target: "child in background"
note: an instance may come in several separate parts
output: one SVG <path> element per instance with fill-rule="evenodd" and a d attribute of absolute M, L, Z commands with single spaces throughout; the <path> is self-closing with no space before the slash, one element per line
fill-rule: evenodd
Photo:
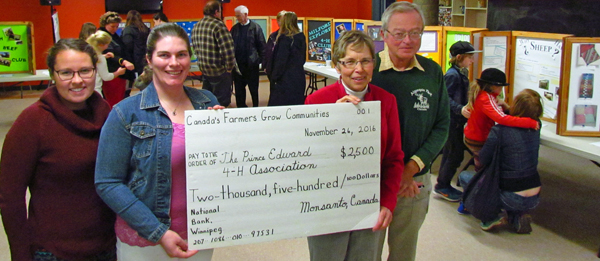
<path fill-rule="evenodd" d="M 89 36 L 96 32 L 97 28 L 96 27 L 93 23 L 87 22 L 83 24 L 80 31 L 79 38 L 80 39 L 85 41 Z"/>
<path fill-rule="evenodd" d="M 481 73 L 481 78 L 477 79 L 477 84 L 472 85 L 469 95 L 469 105 L 471 113 L 464 130 L 466 147 L 473 152 L 475 167 L 476 172 L 482 167 L 479 158 L 479 153 L 485 142 L 491 129 L 496 123 L 511 127 L 539 129 L 539 124 L 536 120 L 529 118 L 525 118 L 506 115 L 504 111 L 508 111 L 509 107 L 504 101 L 496 99 L 502 91 L 503 87 L 509 85 L 506 81 L 506 75 L 501 71 L 495 68 L 488 68 Z"/>
<path fill-rule="evenodd" d="M 474 53 L 478 53 L 470 43 L 465 41 L 459 41 L 450 46 L 450 51 L 451 57 L 450 61 L 451 67 L 447 72 L 444 77 L 449 96 L 451 121 L 448 134 L 448 138 L 442 152 L 443 152 L 441 163 L 436 185 L 433 192 L 446 200 L 453 202 L 459 201 L 462 195 L 462 192 L 452 187 L 451 182 L 457 170 L 464 158 L 464 151 L 467 150 L 463 140 L 464 136 L 464 126 L 470 116 L 470 111 L 466 106 L 468 102 L 469 82 L 467 74 L 467 68 L 472 65 L 474 58 Z"/>
<path fill-rule="evenodd" d="M 96 52 L 98 57 L 98 61 L 96 65 L 96 83 L 95 90 L 99 93 L 104 97 L 102 90 L 102 85 L 103 81 L 110 81 L 126 72 L 126 68 L 121 67 L 116 71 L 114 73 L 110 73 L 108 70 L 106 59 L 114 56 L 110 52 L 103 55 L 102 52 L 108 48 L 108 46 L 112 40 L 112 37 L 108 33 L 99 30 L 94 33 L 88 37 L 86 41 L 93 47 Z"/>
<path fill-rule="evenodd" d="M 500 196 L 502 207 L 507 213 L 506 217 L 500 215 L 494 220 L 481 223 L 481 229 L 488 231 L 498 226 L 509 223 L 518 234 L 526 234 L 531 232 L 531 217 L 527 212 L 535 208 L 539 203 L 539 194 L 541 187 L 541 181 L 537 170 L 540 141 L 540 131 L 531 129 L 519 128 L 501 125 L 497 125 L 492 128 L 486 141 L 479 154 L 482 165 L 491 164 L 496 146 L 500 146 L 501 151 L 500 158 Z M 541 97 L 535 90 L 525 89 L 516 96 L 510 114 L 515 117 L 526 117 L 538 122 L 543 113 Z M 460 174 L 459 179 L 464 188 L 472 177 L 472 172 L 465 171 Z"/>

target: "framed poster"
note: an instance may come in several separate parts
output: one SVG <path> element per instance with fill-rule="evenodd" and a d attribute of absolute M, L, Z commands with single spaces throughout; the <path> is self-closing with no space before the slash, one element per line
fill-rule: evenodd
<path fill-rule="evenodd" d="M 2 48 L 0 51 L 0 74 L 27 73 L 36 74 L 35 61 L 33 31 L 33 24 L 30 22 L 0 22 L 0 45 Z"/>
<path fill-rule="evenodd" d="M 561 135 L 576 136 L 600 136 L 600 123 L 598 117 L 599 113 L 600 101 L 600 38 L 567 37 L 564 41 L 562 54 L 563 72 L 561 79 L 560 95 L 557 134 Z"/>
<path fill-rule="evenodd" d="M 332 26 L 333 22 L 333 18 L 306 18 L 307 24 L 307 61 L 323 63 L 327 60 L 331 60 L 331 51 L 333 35 Z"/>
<path fill-rule="evenodd" d="M 505 73 L 508 79 L 510 79 L 510 72 L 509 68 L 510 62 L 511 38 L 511 31 L 501 32 L 482 31 L 473 33 L 475 39 L 474 44 L 476 49 L 482 50 L 482 54 L 477 57 L 480 58 L 476 60 L 472 69 L 473 79 L 478 78 L 482 71 L 489 68 L 495 68 L 500 70 Z"/>
<path fill-rule="evenodd" d="M 368 23 L 373 22 L 372 20 L 354 19 L 354 30 L 365 31 L 365 24 Z"/>
<path fill-rule="evenodd" d="M 459 27 L 454 27 L 444 26 L 442 29 L 443 38 L 442 67 L 444 73 L 450 68 L 449 61 L 451 56 L 449 50 L 451 45 L 458 41 L 465 41 L 473 43 L 472 38 L 472 33 L 480 31 L 484 31 L 488 29 L 479 28 Z M 468 78 L 472 78 L 471 76 Z"/>
<path fill-rule="evenodd" d="M 512 61 L 510 83 L 507 89 L 507 93 L 508 103 L 511 104 L 514 97 L 521 91 L 525 89 L 531 89 L 537 91 L 543 99 L 544 111 L 542 118 L 545 120 L 556 123 L 558 109 L 560 77 L 562 65 L 561 66 L 563 38 L 570 35 L 515 31 L 514 31 L 512 33 Z"/>
<path fill-rule="evenodd" d="M 442 26 L 425 26 L 423 34 L 421 38 L 421 46 L 418 52 L 418 54 L 430 59 L 431 59 L 437 63 L 441 66 L 441 49 L 440 47 L 442 43 Z"/>
<path fill-rule="evenodd" d="M 354 19 L 334 19 L 333 21 L 335 30 L 334 31 L 334 41 L 338 39 L 342 33 L 346 31 L 351 30 L 354 28 Z"/>
<path fill-rule="evenodd" d="M 374 43 L 375 51 L 375 53 L 377 53 L 383 50 L 384 50 L 385 44 L 383 40 L 383 38 L 381 34 L 382 26 L 382 22 L 378 21 L 375 21 L 371 22 L 365 23 L 365 33 L 370 36 Z"/>

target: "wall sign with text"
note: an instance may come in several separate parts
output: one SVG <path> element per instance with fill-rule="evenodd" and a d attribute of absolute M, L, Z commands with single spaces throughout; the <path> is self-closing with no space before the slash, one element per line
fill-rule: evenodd
<path fill-rule="evenodd" d="M 323 63 L 327 60 L 331 60 L 331 52 L 333 35 L 332 28 L 332 23 L 333 19 L 327 18 L 307 18 L 307 43 L 308 61 L 319 62 L 323 62 Z"/>
<path fill-rule="evenodd" d="M 0 22 L 0 74 L 17 73 L 34 73 L 35 69 L 33 41 L 33 26 L 31 22 Z"/>

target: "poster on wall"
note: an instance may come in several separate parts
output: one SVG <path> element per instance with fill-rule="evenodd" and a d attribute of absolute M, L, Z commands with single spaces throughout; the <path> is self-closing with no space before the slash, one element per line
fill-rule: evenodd
<path fill-rule="evenodd" d="M 308 61 L 319 62 L 326 63 L 324 62 L 331 59 L 331 48 L 333 35 L 332 30 L 332 19 L 328 18 L 307 18 L 307 33 L 308 31 L 307 43 Z"/>
<path fill-rule="evenodd" d="M 382 28 L 381 22 L 373 22 L 373 24 L 366 25 L 366 34 L 370 36 L 374 43 L 375 53 L 377 53 L 383 50 L 385 46 L 381 32 Z"/>
<path fill-rule="evenodd" d="M 506 73 L 507 50 L 508 40 L 507 36 L 491 36 L 483 38 L 483 54 L 482 71 L 489 68 L 495 68 L 500 70 Z"/>
<path fill-rule="evenodd" d="M 558 133 L 562 135 L 591 136 L 600 136 L 600 122 L 598 118 L 600 102 L 600 38 L 574 38 L 566 38 L 564 47 L 565 52 L 563 57 L 564 67 L 562 81 L 563 90 L 561 92 L 559 124 Z"/>
<path fill-rule="evenodd" d="M 0 23 L 0 74 L 25 73 L 35 73 L 35 68 L 34 55 L 32 34 L 33 28 L 30 22 L 7 22 L 3 23 Z"/>
<path fill-rule="evenodd" d="M 421 46 L 418 52 L 418 54 L 430 59 L 441 65 L 441 50 L 440 46 L 442 42 L 441 41 L 442 26 L 426 26 L 421 37 Z"/>
<path fill-rule="evenodd" d="M 334 34 L 334 39 L 337 40 L 343 32 L 351 30 L 353 30 L 353 19 L 334 19 L 334 29 L 335 27 Z"/>
<path fill-rule="evenodd" d="M 55 42 L 57 42 L 61 39 L 60 36 L 60 26 L 59 21 L 58 12 L 55 12 L 52 16 L 53 25 L 53 29 Z"/>
<path fill-rule="evenodd" d="M 562 46 L 563 42 L 559 39 L 546 39 L 523 37 L 516 37 L 516 41 L 514 46 L 515 50 L 513 73 L 514 79 L 511 85 L 512 91 L 512 97 L 516 96 L 519 92 L 525 89 L 531 89 L 537 91 L 543 99 L 544 107 L 543 117 L 551 121 L 556 121 L 559 97 L 559 89 L 561 65 Z"/>

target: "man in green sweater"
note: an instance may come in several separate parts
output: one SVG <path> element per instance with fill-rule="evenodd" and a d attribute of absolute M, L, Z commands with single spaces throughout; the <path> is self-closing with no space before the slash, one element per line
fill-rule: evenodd
<path fill-rule="evenodd" d="M 392 93 L 397 99 L 405 166 L 400 185 L 397 205 L 393 213 L 393 220 L 389 227 L 388 243 L 390 254 L 388 260 L 415 260 L 418 233 L 427 213 L 432 186 L 429 171 L 432 161 L 442 148 L 447 138 L 450 120 L 448 96 L 440 66 L 431 60 L 416 54 L 420 47 L 424 24 L 422 12 L 417 5 L 405 1 L 392 3 L 382 15 L 382 35 L 387 47 L 377 55 L 372 83 Z M 382 249 L 385 234 L 383 232 L 379 243 Z"/>

